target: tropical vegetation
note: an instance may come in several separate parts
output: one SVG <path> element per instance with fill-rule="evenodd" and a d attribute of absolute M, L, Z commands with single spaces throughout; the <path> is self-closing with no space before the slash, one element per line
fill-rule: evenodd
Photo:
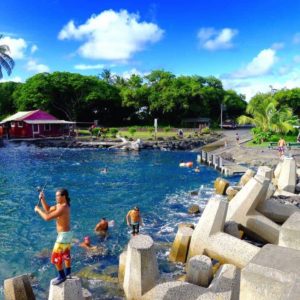
<path fill-rule="evenodd" d="M 10 75 L 15 64 L 13 59 L 10 57 L 9 53 L 10 51 L 9 46 L 2 44 L 0 44 L 0 79 L 4 78 L 3 77 L 2 67 L 3 68 L 5 69 L 8 75 Z M 0 35 L 0 43 L 3 36 L 4 35 Z"/>

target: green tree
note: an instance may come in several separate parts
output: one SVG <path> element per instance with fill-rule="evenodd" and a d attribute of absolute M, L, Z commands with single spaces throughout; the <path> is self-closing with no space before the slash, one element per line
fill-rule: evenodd
<path fill-rule="evenodd" d="M 12 59 L 8 53 L 11 51 L 7 45 L 1 45 L 0 43 L 0 79 L 4 78 L 3 77 L 2 67 L 3 68 L 4 68 L 9 76 L 10 74 L 11 76 L 12 69 L 13 69 L 15 64 L 13 58 Z M 3 37 L 3 35 L 0 35 L 0 41 Z"/>
<path fill-rule="evenodd" d="M 284 89 L 280 90 L 274 94 L 274 97 L 278 103 L 279 106 L 282 107 L 284 106 L 289 107 L 293 110 L 296 115 L 300 116 L 300 88 L 293 88 L 295 89 L 286 90 Z"/>
<path fill-rule="evenodd" d="M 3 82 L 5 83 L 0 83 L 0 119 L 1 119 L 16 112 L 16 106 L 14 101 L 13 94 L 17 87 L 22 85 L 22 83 L 10 82 Z"/>
<path fill-rule="evenodd" d="M 235 91 L 231 90 L 227 90 L 226 92 L 225 90 L 223 104 L 225 104 L 226 108 L 226 109 L 225 113 L 227 118 L 231 119 L 235 119 L 240 116 L 246 113 L 247 103 L 245 100 L 245 96 L 240 94 L 237 94 Z"/>
<path fill-rule="evenodd" d="M 280 133 L 284 134 L 294 130 L 293 125 L 297 123 L 297 118 L 293 114 L 292 109 L 286 107 L 278 108 L 278 102 L 269 94 L 258 94 L 252 98 L 247 107 L 246 111 L 250 116 L 243 115 L 238 118 L 238 122 L 241 124 L 245 124 L 250 123 L 256 126 L 256 133 L 262 132 L 267 133 Z"/>

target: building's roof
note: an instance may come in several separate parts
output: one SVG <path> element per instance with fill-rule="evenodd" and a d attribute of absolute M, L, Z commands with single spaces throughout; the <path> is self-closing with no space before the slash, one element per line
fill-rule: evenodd
<path fill-rule="evenodd" d="M 63 120 L 24 120 L 25 123 L 32 124 L 75 124 L 76 122 L 67 121 Z"/>
<path fill-rule="evenodd" d="M 0 124 L 5 123 L 11 121 L 19 121 L 24 119 L 24 118 L 29 116 L 34 113 L 38 111 L 39 110 L 34 110 L 36 111 L 24 111 L 18 112 L 15 114 L 6 118 L 0 122 Z"/>

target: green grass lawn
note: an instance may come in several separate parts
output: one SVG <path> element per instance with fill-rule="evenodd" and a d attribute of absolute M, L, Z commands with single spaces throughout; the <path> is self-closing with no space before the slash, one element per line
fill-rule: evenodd
<path fill-rule="evenodd" d="M 277 142 L 273 140 L 271 141 L 264 142 L 260 144 L 255 144 L 252 140 L 246 143 L 247 148 L 248 147 L 265 148 L 267 148 L 269 146 L 270 142 Z M 290 142 L 296 142 L 297 138 L 297 135 L 288 135 L 290 136 L 285 136 L 284 138 L 287 143 Z M 278 139 L 279 141 L 279 136 Z"/>

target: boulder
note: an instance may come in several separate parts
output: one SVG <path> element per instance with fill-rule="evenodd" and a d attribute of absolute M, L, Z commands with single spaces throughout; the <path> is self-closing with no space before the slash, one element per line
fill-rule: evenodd
<path fill-rule="evenodd" d="M 200 213 L 200 209 L 199 205 L 194 205 L 196 204 L 192 205 L 188 208 L 188 213 L 191 214 L 196 214 Z"/>
<path fill-rule="evenodd" d="M 227 187 L 228 189 L 229 184 L 230 183 L 226 180 L 220 177 L 216 179 L 214 185 L 215 189 L 217 194 L 221 195 L 225 195 L 226 191 Z"/>
<path fill-rule="evenodd" d="M 210 258 L 204 255 L 196 255 L 189 260 L 187 267 L 187 272 L 186 281 L 190 283 L 204 287 L 208 287 L 212 279 L 213 275 L 212 267 L 212 263 Z"/>
<path fill-rule="evenodd" d="M 4 295 L 5 299 L 10 300 L 35 300 L 35 299 L 28 275 L 23 275 L 15 277 L 4 280 Z"/>

